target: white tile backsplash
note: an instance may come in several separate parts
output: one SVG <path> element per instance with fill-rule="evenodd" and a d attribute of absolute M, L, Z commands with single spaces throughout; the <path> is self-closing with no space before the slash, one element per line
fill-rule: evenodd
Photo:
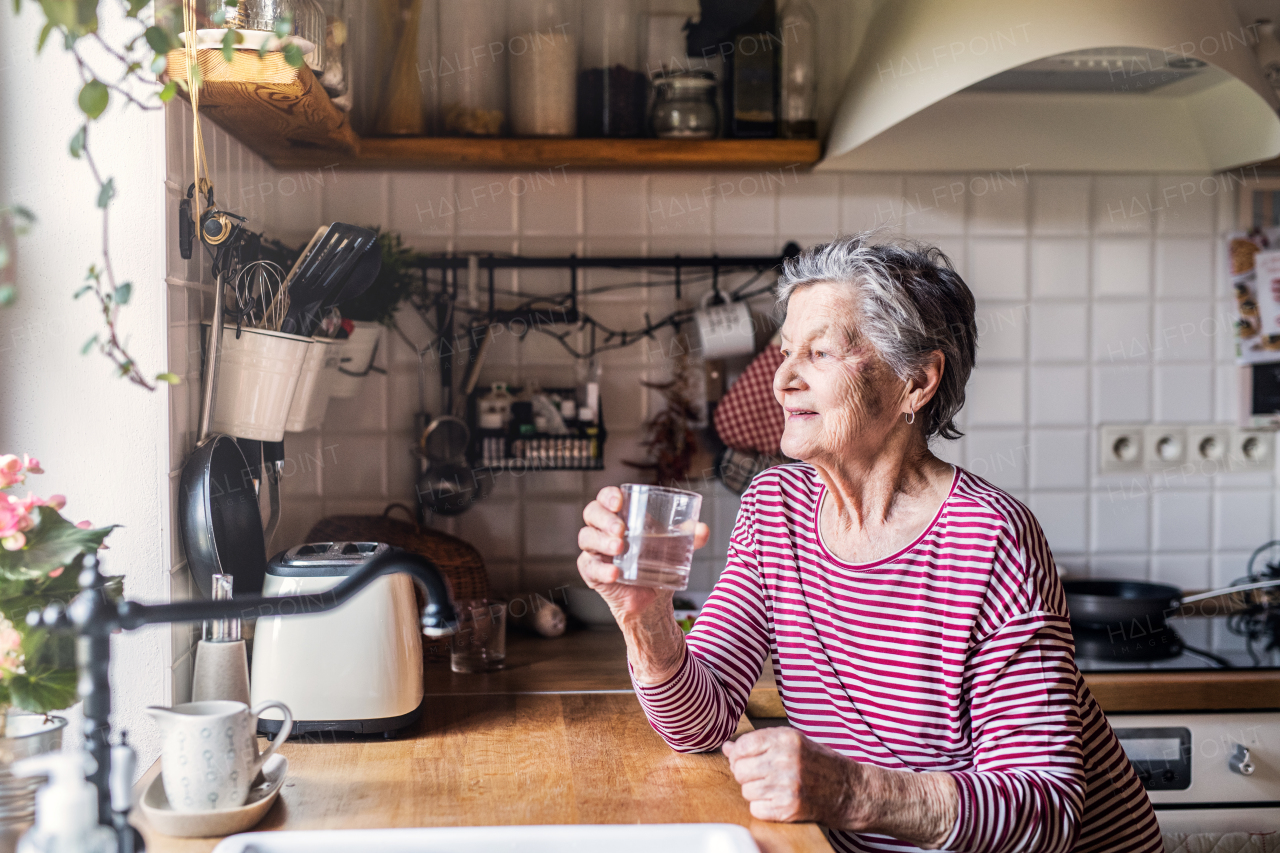
<path fill-rule="evenodd" d="M 976 237 L 970 239 L 967 282 L 978 299 L 999 299 L 1016 300 L 1025 298 L 1027 291 L 1027 249 L 1025 239 Z"/>
<path fill-rule="evenodd" d="M 1086 298 L 1089 291 L 1089 258 L 1090 246 L 1088 240 L 1072 238 L 1033 238 L 1030 242 L 1032 292 L 1035 297 L 1065 297 Z"/>
<path fill-rule="evenodd" d="M 650 255 L 770 252 L 792 239 L 807 245 L 884 226 L 938 246 L 949 255 L 978 298 L 979 353 L 960 420 L 968 436 L 934 450 L 1026 500 L 1041 522 L 1060 566 L 1072 573 L 1158 579 L 1194 589 L 1240 576 L 1247 553 L 1271 535 L 1276 519 L 1271 472 L 1171 481 L 1100 476 L 1093 447 L 1096 424 L 1164 420 L 1197 424 L 1234 418 L 1236 381 L 1230 335 L 1235 303 L 1217 268 L 1219 234 L 1231 227 L 1231 201 L 1190 189 L 1184 176 L 1017 175 L 996 185 L 962 174 L 812 174 L 785 172 L 771 183 L 759 173 L 544 173 L 541 182 L 524 173 L 274 172 L 215 128 L 221 197 L 264 219 L 250 224 L 297 243 L 329 216 L 390 228 L 421 250 L 499 251 L 529 254 Z M 582 506 L 603 486 L 644 477 L 625 463 L 645 458 L 638 430 L 655 409 L 655 395 L 637 390 L 641 378 L 663 378 L 638 345 L 605 357 L 605 411 L 610 432 L 604 472 L 500 475 L 489 499 L 462 516 L 436 523 L 479 547 L 498 591 L 572 583 Z M 322 432 L 289 438 L 289 457 L 331 459 L 285 479 L 287 509 L 275 545 L 293 544 L 323 514 L 381 511 L 389 502 L 413 503 L 412 418 L 418 407 L 417 360 L 412 348 L 388 334 L 377 363 L 389 374 L 368 376 L 355 400 L 332 402 Z M 573 377 L 573 364 L 558 343 L 535 333 L 520 344 L 512 334 L 495 339 L 481 380 Z M 204 266 L 171 262 L 171 363 L 199 386 L 199 356 L 186 357 Z M 588 310 L 607 324 L 631 328 L 676 307 L 670 288 L 652 287 L 646 292 L 618 291 L 589 298 Z M 719 485 L 709 488 L 702 517 L 712 526 L 712 544 L 698 559 L 694 585 L 713 583 L 738 501 Z M 193 435 L 195 400 L 178 393 L 171 408 L 171 431 L 185 448 Z M 559 291 L 562 273 L 507 277 L 498 284 L 527 294 Z M 630 273 L 589 272 L 586 287 L 637 279 Z M 429 332 L 407 311 L 400 323 L 411 340 L 426 341 Z M 434 367 L 429 365 L 427 407 L 438 408 Z"/>

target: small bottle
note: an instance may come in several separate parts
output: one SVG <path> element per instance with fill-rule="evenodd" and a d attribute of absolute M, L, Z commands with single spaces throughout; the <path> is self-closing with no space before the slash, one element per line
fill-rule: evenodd
<path fill-rule="evenodd" d="M 49 780 L 36 794 L 35 824 L 18 841 L 17 853 L 117 853 L 118 847 L 115 831 L 98 823 L 98 793 L 96 788 L 86 780 L 86 775 L 96 769 L 96 762 L 83 749 L 43 754 L 16 762 L 12 766 L 13 775 L 21 777 L 48 776 Z"/>
<path fill-rule="evenodd" d="M 809 0 L 789 0 L 780 13 L 781 69 L 779 137 L 798 139 L 816 139 L 816 124 L 814 118 L 817 69 L 817 16 Z"/>

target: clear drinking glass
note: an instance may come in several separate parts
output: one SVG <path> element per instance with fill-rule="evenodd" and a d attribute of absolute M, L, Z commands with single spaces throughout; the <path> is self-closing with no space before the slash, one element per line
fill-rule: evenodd
<path fill-rule="evenodd" d="M 626 524 L 626 549 L 612 561 L 621 569 L 619 583 L 679 591 L 687 588 L 702 495 L 688 491 L 641 484 L 623 484 L 621 488 L 624 502 L 619 512 Z"/>
<path fill-rule="evenodd" d="M 458 619 L 458 631 L 451 637 L 451 669 L 458 673 L 481 673 L 502 668 L 505 660 L 505 630 L 507 607 L 505 603 L 486 600 L 465 600 L 456 604 Z"/>

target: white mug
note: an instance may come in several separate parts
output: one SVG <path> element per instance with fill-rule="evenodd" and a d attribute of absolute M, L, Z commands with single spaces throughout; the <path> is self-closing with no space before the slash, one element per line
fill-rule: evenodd
<path fill-rule="evenodd" d="M 162 735 L 162 779 L 167 799 L 175 812 L 198 812 L 240 807 L 244 804 L 251 786 L 265 762 L 289 736 L 293 721 L 291 713 L 283 703 L 273 700 L 260 703 L 251 709 L 245 703 L 233 701 L 211 701 L 187 703 L 168 708 L 153 706 L 146 709 L 159 723 Z M 280 732 L 265 751 L 259 754 L 256 737 L 257 719 L 264 711 L 272 707 L 279 708 L 285 716 Z"/>
<path fill-rule="evenodd" d="M 709 303 L 715 294 L 713 290 L 704 296 L 700 308 L 694 316 L 700 339 L 702 357 L 707 360 L 713 360 L 751 354 L 755 351 L 755 339 L 753 322 L 750 308 L 746 302 L 729 302 L 713 306 Z"/>

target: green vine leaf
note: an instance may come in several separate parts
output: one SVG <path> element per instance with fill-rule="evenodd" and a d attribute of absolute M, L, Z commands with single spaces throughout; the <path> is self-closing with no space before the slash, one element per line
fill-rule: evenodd
<path fill-rule="evenodd" d="M 98 342 L 99 336 L 96 334 L 85 342 L 81 349 L 81 355 L 87 355 Z"/>
<path fill-rule="evenodd" d="M 129 0 L 127 16 L 135 19 L 141 11 L 147 6 L 150 0 Z"/>
<path fill-rule="evenodd" d="M 42 29 L 37 42 L 37 53 L 41 52 L 50 34 L 54 31 L 55 27 L 52 22 L 47 22 Z"/>
<path fill-rule="evenodd" d="M 218 27 L 224 26 L 226 21 L 227 11 L 225 8 L 220 8 L 211 15 L 210 19 L 213 24 Z"/>
<path fill-rule="evenodd" d="M 162 27 L 153 25 L 147 28 L 144 34 L 147 43 L 156 54 L 162 55 L 177 47 L 168 31 Z"/>
<path fill-rule="evenodd" d="M 224 59 L 227 63 L 233 63 L 235 59 L 235 46 L 238 40 L 243 41 L 243 36 L 234 30 L 227 30 L 221 42 L 221 52 Z M 225 18 L 225 9 L 222 11 Z"/>
<path fill-rule="evenodd" d="M 124 282 L 117 287 L 113 298 L 116 305 L 126 305 L 131 297 L 132 285 L 130 282 Z"/>
<path fill-rule="evenodd" d="M 87 127 L 82 125 L 72 138 L 69 147 L 69 152 L 73 158 L 78 159 L 82 156 L 86 141 Z"/>
<path fill-rule="evenodd" d="M 291 14 L 286 14 L 275 20 L 273 29 L 276 36 L 282 39 L 291 34 L 293 30 L 293 22 Z"/>
<path fill-rule="evenodd" d="M 81 110 L 91 120 L 96 119 L 105 111 L 109 102 L 109 91 L 106 85 L 94 78 L 84 85 L 79 94 L 78 103 Z"/>
<path fill-rule="evenodd" d="M 78 299 L 80 298 L 92 290 L 92 285 L 84 285 L 76 291 L 73 295 L 73 299 Z"/>
<path fill-rule="evenodd" d="M 285 47 L 284 56 L 289 65 L 296 68 L 300 68 L 304 62 L 304 55 L 300 47 L 295 43 L 290 43 Z"/>
<path fill-rule="evenodd" d="M 177 385 L 181 384 L 181 378 L 172 372 L 158 373 L 155 378 L 157 382 L 164 382 L 170 385 Z"/>
<path fill-rule="evenodd" d="M 115 195 L 114 178 L 108 178 L 101 188 L 97 200 L 97 207 L 105 209 L 109 204 Z"/>
<path fill-rule="evenodd" d="M 0 307 L 9 307 L 16 301 L 17 295 L 17 289 L 12 285 L 0 285 Z"/>
<path fill-rule="evenodd" d="M 164 87 L 161 91 L 158 96 L 162 103 L 167 103 L 173 99 L 177 91 L 177 86 L 176 82 L 171 80 Z"/>
<path fill-rule="evenodd" d="M 153 59 L 151 65 L 151 69 L 154 74 L 159 76 L 165 73 L 168 67 L 168 57 L 164 54 L 156 54 Z"/>

